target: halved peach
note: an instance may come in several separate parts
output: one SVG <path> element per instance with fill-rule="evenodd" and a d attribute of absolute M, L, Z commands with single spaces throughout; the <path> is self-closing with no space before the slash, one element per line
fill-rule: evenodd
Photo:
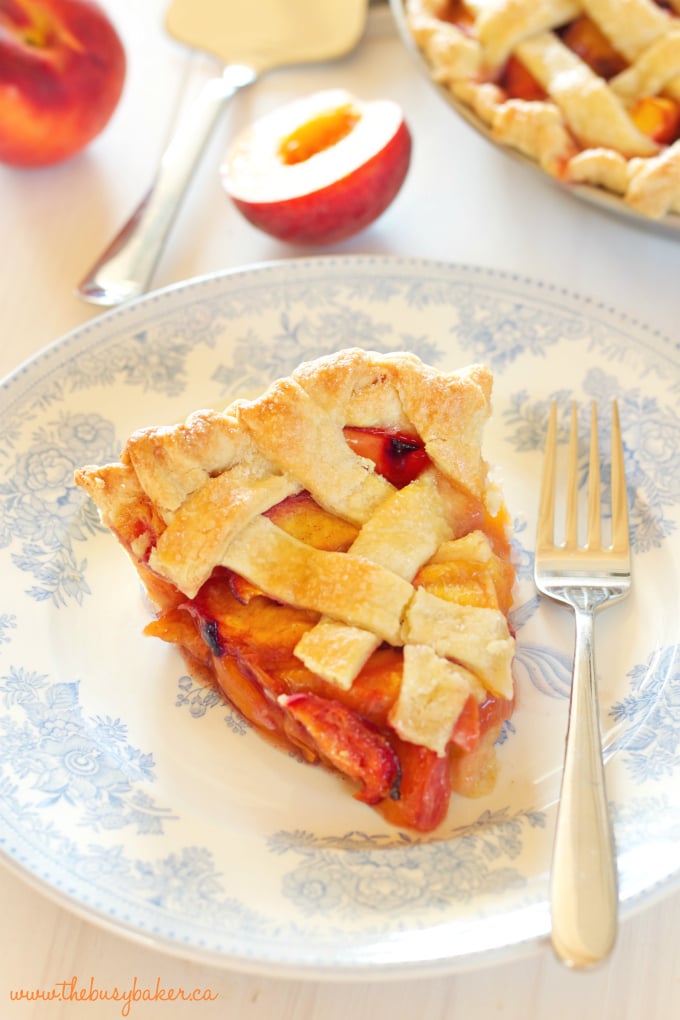
<path fill-rule="evenodd" d="M 280 239 L 294 243 L 324 245 L 340 241 L 365 228 L 384 212 L 399 192 L 408 171 L 412 147 L 411 136 L 399 104 L 389 100 L 361 101 L 341 88 L 319 92 L 286 105 L 259 119 L 234 142 L 222 167 L 221 176 L 225 190 L 241 213 L 256 227 Z"/>

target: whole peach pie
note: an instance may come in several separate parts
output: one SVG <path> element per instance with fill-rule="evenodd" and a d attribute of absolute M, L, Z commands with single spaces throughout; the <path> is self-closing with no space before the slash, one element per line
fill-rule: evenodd
<path fill-rule="evenodd" d="M 157 613 L 145 632 L 178 645 L 195 675 L 209 679 L 260 733 L 311 762 L 320 762 L 348 779 L 356 796 L 396 825 L 429 832 L 445 820 L 452 790 L 469 796 L 489 791 L 496 775 L 494 744 L 515 703 L 511 668 L 515 642 L 508 623 L 514 574 L 509 558 L 508 517 L 498 490 L 490 484 L 481 451 L 482 432 L 490 411 L 491 374 L 480 364 L 452 373 L 439 372 L 407 353 L 380 354 L 352 348 L 302 365 L 252 401 L 236 400 L 223 411 L 196 411 L 181 425 L 145 428 L 129 437 L 119 463 L 80 469 L 75 476 L 133 561 Z"/>
<path fill-rule="evenodd" d="M 619 195 L 638 213 L 655 219 L 680 210 L 680 0 L 488 0 L 405 0 L 407 24 L 436 79 L 479 118 L 497 141 L 525 154 L 549 173 L 566 182 L 585 183 Z"/>

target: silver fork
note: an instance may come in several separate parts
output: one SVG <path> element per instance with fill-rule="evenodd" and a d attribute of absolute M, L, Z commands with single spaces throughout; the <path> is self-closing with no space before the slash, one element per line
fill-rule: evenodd
<path fill-rule="evenodd" d="M 604 548 L 601 537 L 600 474 L 596 405 L 592 406 L 589 464 L 587 540 L 579 545 L 578 504 L 578 413 L 573 404 L 568 455 L 565 536 L 563 544 L 555 544 L 555 504 L 557 432 L 557 406 L 552 404 L 548 429 L 539 510 L 535 564 L 535 582 L 539 592 L 572 608 L 575 616 L 575 642 L 573 672 L 563 773 L 554 843 L 551 877 L 552 944 L 558 957 L 569 966 L 585 967 L 605 958 L 612 949 L 617 933 L 618 885 L 615 850 L 606 797 L 594 655 L 594 613 L 627 596 L 631 583 L 627 496 L 618 407 L 614 401 L 612 411 L 611 494 L 611 544 Z"/>

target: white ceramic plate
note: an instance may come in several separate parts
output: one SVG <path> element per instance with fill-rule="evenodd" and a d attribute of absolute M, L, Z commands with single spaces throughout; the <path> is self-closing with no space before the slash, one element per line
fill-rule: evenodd
<path fill-rule="evenodd" d="M 424 75 L 431 81 L 432 85 L 457 114 L 489 142 L 509 157 L 528 166 L 567 196 L 572 196 L 608 213 L 612 214 L 646 230 L 677 239 L 680 235 L 680 215 L 671 212 L 659 219 L 653 219 L 640 213 L 616 194 L 592 185 L 562 182 L 541 168 L 537 162 L 520 151 L 498 141 L 488 126 L 473 110 L 460 100 L 444 85 L 439 83 L 433 78 L 431 68 L 413 38 L 408 26 L 405 14 L 405 0 L 389 0 L 399 34 L 409 54 Z"/>
<path fill-rule="evenodd" d="M 547 875 L 565 726 L 572 631 L 566 612 L 538 602 L 531 582 L 531 552 L 544 425 L 549 398 L 603 400 L 603 429 L 607 432 L 609 397 L 620 399 L 630 487 L 635 583 L 632 598 L 601 616 L 598 627 L 603 721 L 608 749 L 607 777 L 617 840 L 623 914 L 676 884 L 679 876 L 680 798 L 678 627 L 680 437 L 677 414 L 680 374 L 678 352 L 662 336 L 586 298 L 488 270 L 398 259 L 360 258 L 297 260 L 206 278 L 158 293 L 103 316 L 64 338 L 6 380 L 0 389 L 0 565 L 0 845 L 5 859 L 51 895 L 90 918 L 179 953 L 265 973 L 366 976 L 446 971 L 499 958 L 533 945 L 548 933 Z M 493 419 L 487 433 L 486 456 L 501 467 L 508 502 L 515 515 L 520 581 L 516 608 L 518 709 L 499 749 L 502 771 L 495 793 L 479 801 L 456 798 L 442 830 L 426 839 L 389 828 L 372 810 L 353 800 L 333 776 L 300 763 L 263 743 L 214 693 L 192 682 L 174 649 L 140 634 L 149 612 L 127 559 L 71 482 L 74 466 L 115 458 L 129 431 L 144 424 L 174 422 L 198 406 L 221 406 L 237 393 L 256 391 L 303 360 L 354 344 L 380 350 L 407 349 L 446 369 L 485 359 L 496 373 Z"/>

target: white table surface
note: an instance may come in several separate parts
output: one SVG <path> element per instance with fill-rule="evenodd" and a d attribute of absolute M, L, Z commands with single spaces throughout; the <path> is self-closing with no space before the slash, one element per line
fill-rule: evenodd
<path fill-rule="evenodd" d="M 482 265 L 528 276 L 589 296 L 672 336 L 678 323 L 680 243 L 601 212 L 572 198 L 479 138 L 453 114 L 413 65 L 400 43 L 388 9 L 372 10 L 366 35 L 353 54 L 335 64 L 272 72 L 233 100 L 200 166 L 152 283 L 159 288 L 196 275 L 274 259 L 287 259 L 311 253 L 276 242 L 251 228 L 227 202 L 216 170 L 230 136 L 254 117 L 277 104 L 322 87 L 345 86 L 364 98 L 389 96 L 401 102 L 415 138 L 413 159 L 406 185 L 395 203 L 370 230 L 330 250 L 334 253 L 399 254 Z M 675 1020 L 680 1014 L 680 890 L 624 919 L 612 958 L 591 973 L 571 973 L 557 964 L 548 945 L 537 945 L 526 955 L 453 976 L 385 983 L 308 981 L 245 975 L 170 956 L 79 918 L 0 864 L 0 1016 L 26 1020 L 121 1016 L 121 1005 L 86 1002 L 19 1002 L 9 999 L 12 989 L 49 989 L 76 976 L 80 987 L 93 979 L 98 988 L 163 987 L 199 988 L 214 1001 L 138 1003 L 130 1012 L 137 1017 L 248 1020 L 392 1020 L 472 1018 L 476 1020 Z M 75 297 L 74 286 L 144 193 L 173 125 L 202 81 L 215 70 L 211 61 L 185 50 L 163 33 L 163 0 L 106 0 L 128 53 L 129 69 L 123 100 L 106 130 L 84 154 L 60 166 L 31 172 L 0 167 L 0 316 L 0 375 L 5 375 L 60 336 L 102 312 Z"/>

